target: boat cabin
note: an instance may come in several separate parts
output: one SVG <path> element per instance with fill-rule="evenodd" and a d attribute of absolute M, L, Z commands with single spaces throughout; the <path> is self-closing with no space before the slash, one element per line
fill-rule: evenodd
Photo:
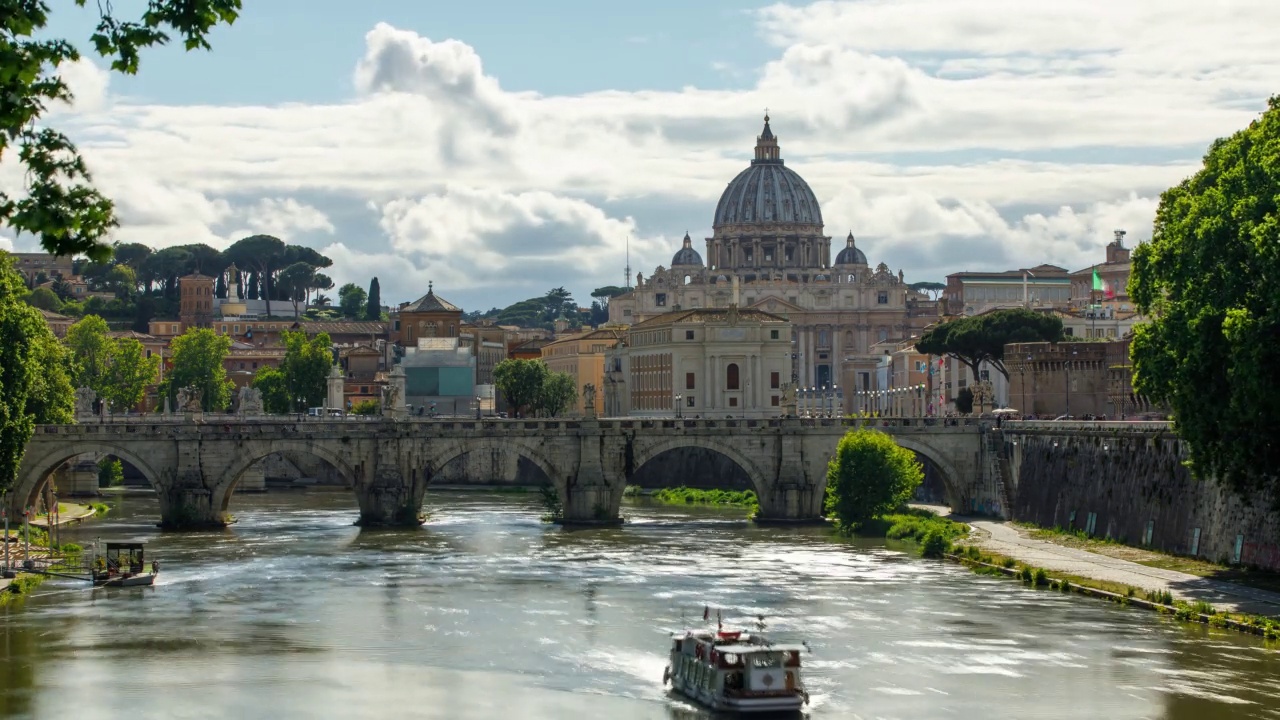
<path fill-rule="evenodd" d="M 793 696 L 803 691 L 800 674 L 802 646 L 773 644 L 744 632 L 689 632 L 685 636 L 673 638 L 671 675 L 693 690 L 713 696 L 722 695 L 727 698 L 746 697 Z"/>
<path fill-rule="evenodd" d="M 144 572 L 144 544 L 140 542 L 105 542 L 105 555 L 95 563 L 95 575 L 100 574 L 107 577 L 136 575 Z"/>

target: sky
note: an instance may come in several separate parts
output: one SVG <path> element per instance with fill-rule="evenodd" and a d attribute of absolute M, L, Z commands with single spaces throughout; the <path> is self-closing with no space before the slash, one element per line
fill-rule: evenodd
<path fill-rule="evenodd" d="M 1245 127 L 1280 89 L 1280 4 L 1267 0 L 1073 0 L 1068 4 L 1017 0 L 821 0 L 811 3 L 691 2 L 600 3 L 583 0 L 434 2 L 411 0 L 245 0 L 241 19 L 211 35 L 212 52 L 166 47 L 145 52 L 138 76 L 120 76 L 87 49 L 98 10 L 58 3 L 47 34 L 80 43 L 86 58 L 61 70 L 77 99 L 46 117 L 78 143 L 99 186 L 115 200 L 121 222 L 114 239 L 157 247 L 202 242 L 221 248 L 257 232 L 313 247 L 335 260 L 328 275 L 365 286 L 376 274 L 386 303 L 414 300 L 433 282 L 438 294 L 469 310 L 500 307 L 563 285 L 584 305 L 595 287 L 623 284 L 628 250 L 633 274 L 668 264 L 686 230 L 704 252 L 716 202 L 729 181 L 748 165 L 766 107 L 785 160 L 815 191 L 835 251 L 851 231 L 869 258 L 914 281 L 942 281 L 951 271 L 1012 269 L 1052 262 L 1074 271 L 1100 261 L 1115 229 L 1126 229 L 1130 245 L 1148 239 L 1160 192 L 1195 172 L 1210 142 Z M 35 250 L 35 240 L 0 227 L 0 248 Z M 22 176 L 10 157 L 0 167 L 0 188 L 15 190 Z M 137 15 L 145 0 L 115 0 L 118 15 Z"/>

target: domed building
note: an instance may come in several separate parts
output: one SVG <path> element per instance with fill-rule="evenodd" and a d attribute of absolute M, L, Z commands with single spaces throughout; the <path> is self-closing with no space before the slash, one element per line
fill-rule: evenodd
<path fill-rule="evenodd" d="M 786 317 L 792 324 L 792 385 L 801 388 L 838 388 L 848 409 L 852 390 L 875 388 L 875 372 L 886 349 L 917 334 L 939 318 L 939 304 L 907 288 L 901 271 L 893 274 L 883 262 L 873 268 L 850 231 L 832 263 L 832 238 L 826 235 L 820 204 L 808 183 L 785 163 L 767 114 L 750 164 L 728 183 L 715 208 L 711 237 L 705 239 L 705 264 L 687 232 L 669 267 L 659 267 L 648 277 L 638 273 L 633 292 L 613 299 L 609 304 L 610 322 L 634 325 L 678 309 L 746 307 Z"/>

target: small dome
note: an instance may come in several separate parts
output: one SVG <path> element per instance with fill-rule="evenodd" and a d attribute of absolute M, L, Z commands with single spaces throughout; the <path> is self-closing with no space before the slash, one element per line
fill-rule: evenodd
<path fill-rule="evenodd" d="M 855 247 L 855 239 L 850 231 L 847 238 L 847 246 L 837 256 L 835 263 L 837 265 L 867 265 L 868 261 L 864 253 Z"/>
<path fill-rule="evenodd" d="M 692 248 L 690 235 L 686 232 L 683 241 L 683 246 L 673 257 L 671 263 L 672 267 L 685 266 L 693 266 L 702 267 L 704 264 L 702 259 L 698 252 Z"/>

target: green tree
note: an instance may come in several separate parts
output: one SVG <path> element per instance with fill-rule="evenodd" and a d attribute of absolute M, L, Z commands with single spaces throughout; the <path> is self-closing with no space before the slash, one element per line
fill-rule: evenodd
<path fill-rule="evenodd" d="M 122 463 L 117 459 L 113 457 L 106 457 L 98 462 L 99 477 L 99 487 L 116 487 L 123 486 L 124 482 Z"/>
<path fill-rule="evenodd" d="M 146 357 L 145 347 L 137 340 L 130 337 L 112 340 L 111 353 L 105 377 L 105 382 L 99 394 L 115 412 L 127 411 L 135 407 L 143 400 L 147 389 L 157 381 L 160 360 L 159 356 Z"/>
<path fill-rule="evenodd" d="M 339 301 L 339 309 L 343 317 L 354 320 L 360 318 L 365 308 L 367 297 L 365 291 L 353 283 L 347 283 L 338 289 Z"/>
<path fill-rule="evenodd" d="M 284 331 L 281 338 L 287 350 L 281 367 L 290 401 L 302 398 L 303 406 L 294 409 L 301 412 L 305 407 L 325 406 L 327 392 L 326 379 L 334 363 L 330 336 L 326 333 L 320 333 L 309 339 L 304 331 Z"/>
<path fill-rule="evenodd" d="M 499 362 L 493 369 L 494 382 L 498 391 L 502 392 L 508 406 L 518 413 L 525 408 L 536 408 L 541 392 L 543 384 L 550 373 L 546 365 L 539 360 L 523 359 L 508 359 Z"/>
<path fill-rule="evenodd" d="M 113 248 L 113 258 L 117 264 L 126 265 L 136 272 L 140 271 L 146 260 L 153 252 L 152 248 L 144 244 L 138 243 L 117 243 Z"/>
<path fill-rule="evenodd" d="M 56 313 L 60 312 L 63 306 L 63 302 L 51 289 L 44 287 L 36 287 L 25 299 L 30 306 Z"/>
<path fill-rule="evenodd" d="M 541 412 L 550 417 L 555 417 L 567 410 L 577 399 L 577 392 L 575 380 L 570 374 L 558 372 L 553 372 L 546 375 L 537 396 L 536 405 Z"/>
<path fill-rule="evenodd" d="M 27 293 L 23 277 L 13 269 L 11 260 L 7 254 L 0 252 L 0 490 L 13 486 L 28 441 L 36 423 L 64 423 L 72 420 L 73 394 L 64 369 L 67 361 L 64 349 L 53 336 L 38 310 L 22 302 Z"/>
<path fill-rule="evenodd" d="M 116 265 L 109 271 L 104 279 L 104 287 L 115 294 L 117 298 L 128 299 L 137 292 L 138 286 L 136 274 L 133 269 L 126 265 Z"/>
<path fill-rule="evenodd" d="M 929 293 L 932 300 L 938 299 L 940 293 L 946 289 L 946 285 L 944 283 L 926 281 L 908 284 L 908 288 L 914 291 L 924 293 Z"/>
<path fill-rule="evenodd" d="M 224 411 L 230 401 L 233 384 L 226 376 L 224 361 L 230 351 L 231 337 L 218 334 L 207 328 L 192 328 L 170 341 L 172 368 L 161 388 L 162 395 L 169 398 L 171 403 L 176 402 L 178 390 L 185 387 L 194 387 L 200 391 L 202 409 L 207 412 Z"/>
<path fill-rule="evenodd" d="M 118 225 L 112 202 L 93 187 L 90 173 L 72 142 L 42 119 L 54 104 L 71 101 L 73 96 L 58 71 L 62 64 L 81 58 L 75 43 L 48 35 L 49 5 L 41 0 L 4 0 L 0 11 L 0 98 L 0 162 L 13 147 L 26 186 L 20 198 L 0 192 L 0 223 L 39 237 L 43 248 L 57 255 L 83 254 L 103 262 L 111 256 L 111 248 L 103 239 Z M 100 20 L 90 41 L 99 55 L 110 58 L 113 71 L 136 74 L 142 49 L 170 41 L 169 31 L 178 33 L 186 50 L 210 49 L 206 37 L 217 24 L 235 22 L 241 6 L 240 0 L 150 0 L 138 21 L 123 21 L 113 16 L 112 3 L 98 3 Z M 75 0 L 82 8 L 87 0 Z"/>
<path fill-rule="evenodd" d="M 379 321 L 382 315 L 382 311 L 380 293 L 380 285 L 377 277 L 373 277 L 370 283 L 367 298 L 364 319 L 368 321 Z"/>
<path fill-rule="evenodd" d="M 105 396 L 109 369 L 114 351 L 114 341 L 108 336 L 109 328 L 105 320 L 97 315 L 89 314 L 71 326 L 66 333 L 65 342 L 70 351 L 72 364 L 71 379 L 75 387 L 86 387 L 91 389 L 101 397 Z"/>
<path fill-rule="evenodd" d="M 973 409 L 974 397 L 972 390 L 967 387 L 958 390 L 955 400 L 956 412 L 963 414 L 967 414 L 972 413 Z"/>
<path fill-rule="evenodd" d="M 365 399 L 354 404 L 351 410 L 351 414 L 364 415 L 375 415 L 379 414 L 381 409 L 380 404 L 377 400 L 369 399 Z"/>
<path fill-rule="evenodd" d="M 234 263 L 239 268 L 252 270 L 261 286 L 255 289 L 256 295 L 265 301 L 266 316 L 270 316 L 270 302 L 272 298 L 272 284 L 273 274 L 282 264 L 286 254 L 286 247 L 284 242 L 277 238 L 269 235 L 254 235 L 240 240 L 233 244 L 223 254 L 228 262 Z M 247 296 L 256 300 L 253 295 Z"/>
<path fill-rule="evenodd" d="M 280 272 L 278 280 L 278 286 L 287 291 L 289 297 L 293 304 L 294 316 L 298 317 L 301 313 L 300 307 L 305 310 L 306 302 L 316 278 L 316 267 L 304 262 L 298 262 L 290 265 Z"/>
<path fill-rule="evenodd" d="M 1009 374 L 1003 362 L 1005 344 L 1013 343 L 1034 342 L 1060 342 L 1063 338 L 1063 325 L 1060 318 L 1022 308 L 993 311 L 983 315 L 961 318 L 940 324 L 925 332 L 915 346 L 918 352 L 930 355 L 954 357 L 969 366 L 975 379 L 980 377 L 980 366 L 985 360 L 1008 379 Z"/>
<path fill-rule="evenodd" d="M 923 468 L 912 451 L 901 447 L 886 433 L 866 428 L 848 431 L 839 443 L 835 455 L 828 464 L 825 510 L 835 521 L 837 527 L 844 535 L 854 532 L 871 519 L 893 511 L 907 502 L 924 478 Z"/>
<path fill-rule="evenodd" d="M 1171 408 L 1197 475 L 1219 477 L 1248 497 L 1256 489 L 1276 489 L 1280 446 L 1267 429 L 1280 422 L 1280 249 L 1280 95 L 1270 99 L 1267 110 L 1246 128 L 1211 145 L 1199 172 L 1163 193 L 1156 215 L 1151 242 L 1138 245 L 1133 254 L 1129 294 L 1150 322 L 1136 327 L 1131 347 L 1136 391 Z"/>
<path fill-rule="evenodd" d="M 292 403 L 284 373 L 274 367 L 262 367 L 257 371 L 251 385 L 261 392 L 264 411 L 269 414 L 286 414 L 290 412 Z"/>

